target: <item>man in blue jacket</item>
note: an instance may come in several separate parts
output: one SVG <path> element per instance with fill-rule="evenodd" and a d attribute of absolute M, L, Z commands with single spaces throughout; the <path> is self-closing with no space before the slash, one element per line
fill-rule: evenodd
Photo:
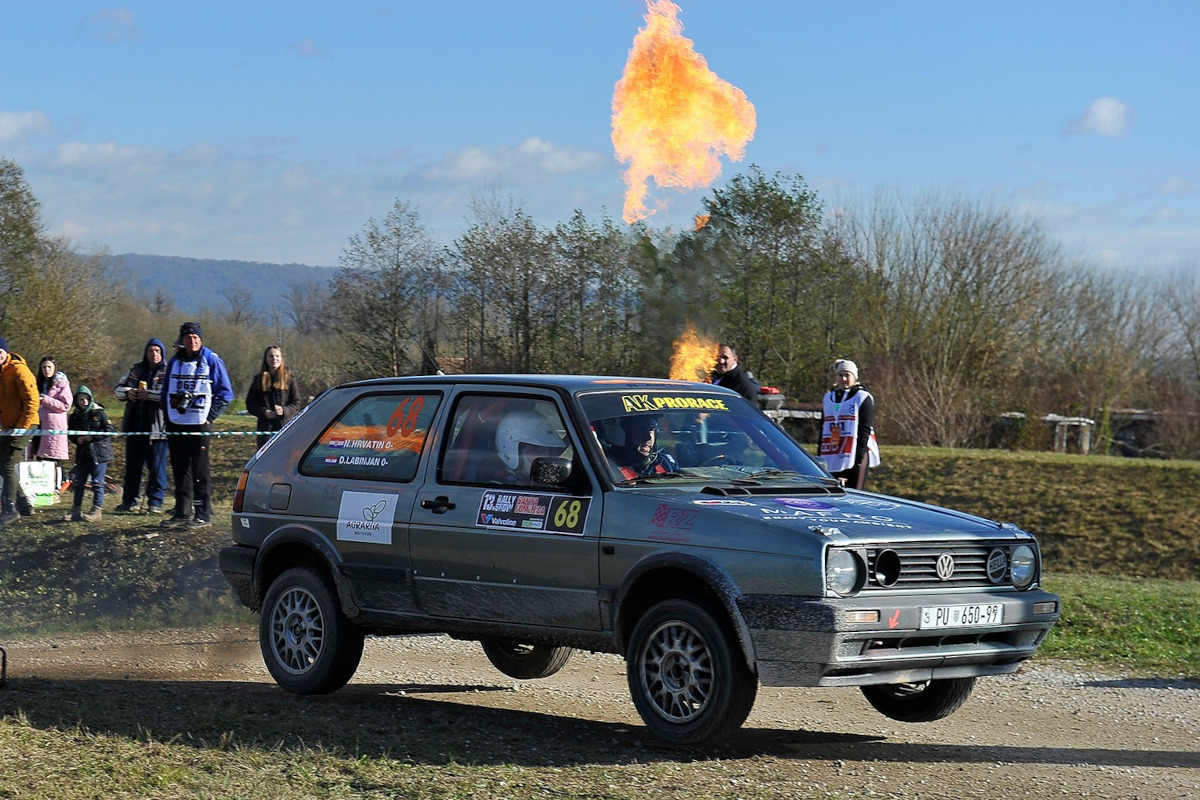
<path fill-rule="evenodd" d="M 166 427 L 170 459 L 175 485 L 175 512 L 162 523 L 163 527 L 196 529 L 212 525 L 210 445 L 212 423 L 233 400 L 233 390 L 225 364 L 217 354 L 203 345 L 200 324 L 186 321 L 180 328 L 180 348 L 168 364 L 161 397 L 162 405 L 167 411 Z"/>

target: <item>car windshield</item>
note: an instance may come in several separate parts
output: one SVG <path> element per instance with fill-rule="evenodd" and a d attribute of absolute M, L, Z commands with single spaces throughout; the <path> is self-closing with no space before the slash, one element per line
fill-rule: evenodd
<path fill-rule="evenodd" d="M 655 391 L 591 391 L 579 394 L 579 400 L 614 480 L 631 484 L 662 479 L 677 483 L 686 478 L 707 482 L 715 480 L 804 481 L 828 479 L 828 473 L 804 450 L 744 398 L 700 389 L 685 392 L 675 388 Z"/>

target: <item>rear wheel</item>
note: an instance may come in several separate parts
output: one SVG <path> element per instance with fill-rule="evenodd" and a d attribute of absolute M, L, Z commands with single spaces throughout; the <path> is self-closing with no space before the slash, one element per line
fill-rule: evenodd
<path fill-rule="evenodd" d="M 627 678 L 633 702 L 647 727 L 660 738 L 677 745 L 691 745 L 718 740 L 736 730 L 750 713 L 756 696 L 758 682 L 743 660 L 734 635 L 721 612 L 707 604 L 691 600 L 671 599 L 654 605 L 637 623 L 630 638 L 627 655 Z"/>
<path fill-rule="evenodd" d="M 958 710 L 971 694 L 976 678 L 971 677 L 937 680 L 915 683 L 891 684 L 863 686 L 861 690 L 868 701 L 875 709 L 889 718 L 904 722 L 927 722 L 939 720 Z"/>
<path fill-rule="evenodd" d="M 266 666 L 277 683 L 285 689 L 296 694 L 324 694 L 337 690 L 350 680 L 361 660 L 364 642 L 363 630 L 352 623 L 342 614 L 334 589 L 326 575 L 307 567 L 295 567 L 284 572 L 272 583 L 265 597 L 259 628 L 260 645 Z"/>
<path fill-rule="evenodd" d="M 506 639 L 490 639 L 481 641 L 484 652 L 488 659 L 500 672 L 513 678 L 524 680 L 546 678 L 560 671 L 569 660 L 573 652 L 573 648 L 526 644 Z"/>

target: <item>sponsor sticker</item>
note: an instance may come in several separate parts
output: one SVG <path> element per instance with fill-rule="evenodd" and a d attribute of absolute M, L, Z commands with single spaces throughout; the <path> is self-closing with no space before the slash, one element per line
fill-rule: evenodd
<path fill-rule="evenodd" d="M 659 412 L 667 410 L 727 411 L 729 409 L 724 399 L 717 397 L 695 396 L 643 395 L 622 395 L 621 401 L 626 412 Z"/>
<path fill-rule="evenodd" d="M 755 504 L 747 501 L 730 499 L 705 499 L 701 500 L 692 500 L 693 504 L 704 506 L 754 506 Z"/>
<path fill-rule="evenodd" d="M 819 501 L 803 498 L 775 498 L 773 502 L 792 508 L 815 510 L 832 510 L 835 506 Z"/>
<path fill-rule="evenodd" d="M 340 541 L 354 541 L 388 545 L 392 544 L 392 528 L 397 502 L 397 495 L 391 494 L 345 491 L 342 495 L 336 527 L 336 538 Z"/>
<path fill-rule="evenodd" d="M 505 491 L 485 491 L 482 497 L 475 525 L 482 527 L 536 530 L 582 536 L 590 503 L 590 497 L 566 497 L 555 495 Z"/>

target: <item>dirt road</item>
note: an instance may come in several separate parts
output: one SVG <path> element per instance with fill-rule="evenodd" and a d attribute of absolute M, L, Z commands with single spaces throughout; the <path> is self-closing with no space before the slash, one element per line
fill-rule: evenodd
<path fill-rule="evenodd" d="M 692 770 L 728 772 L 729 781 L 761 786 L 768 778 L 773 793 L 842 797 L 935 798 L 1200 798 L 1200 682 L 1132 679 L 1078 673 L 1061 665 L 1026 666 L 1020 675 L 981 680 L 966 706 L 947 720 L 918 726 L 892 722 L 872 710 L 856 689 L 760 689 L 754 710 L 742 731 L 712 753 L 697 752 L 682 761 Z M 299 706 L 334 702 L 372 704 L 397 698 L 415 699 L 454 717 L 454 723 L 468 730 L 491 709 L 510 712 L 495 718 L 549 732 L 537 746 L 552 759 L 565 736 L 591 740 L 590 759 L 602 750 L 606 758 L 680 761 L 678 753 L 667 755 L 646 734 L 628 698 L 622 661 L 612 656 L 578 653 L 561 673 L 543 681 L 517 682 L 493 670 L 478 646 L 437 636 L 368 641 L 363 663 L 351 684 L 328 700 L 305 699 Z M 223 696 L 272 697 L 277 692 L 261 662 L 254 629 L 238 629 L 87 635 L 6 643 L 11 681 L 4 707 L 20 706 L 22 685 L 39 680 L 82 682 L 140 681 L 186 688 L 191 682 L 220 683 Z"/>

